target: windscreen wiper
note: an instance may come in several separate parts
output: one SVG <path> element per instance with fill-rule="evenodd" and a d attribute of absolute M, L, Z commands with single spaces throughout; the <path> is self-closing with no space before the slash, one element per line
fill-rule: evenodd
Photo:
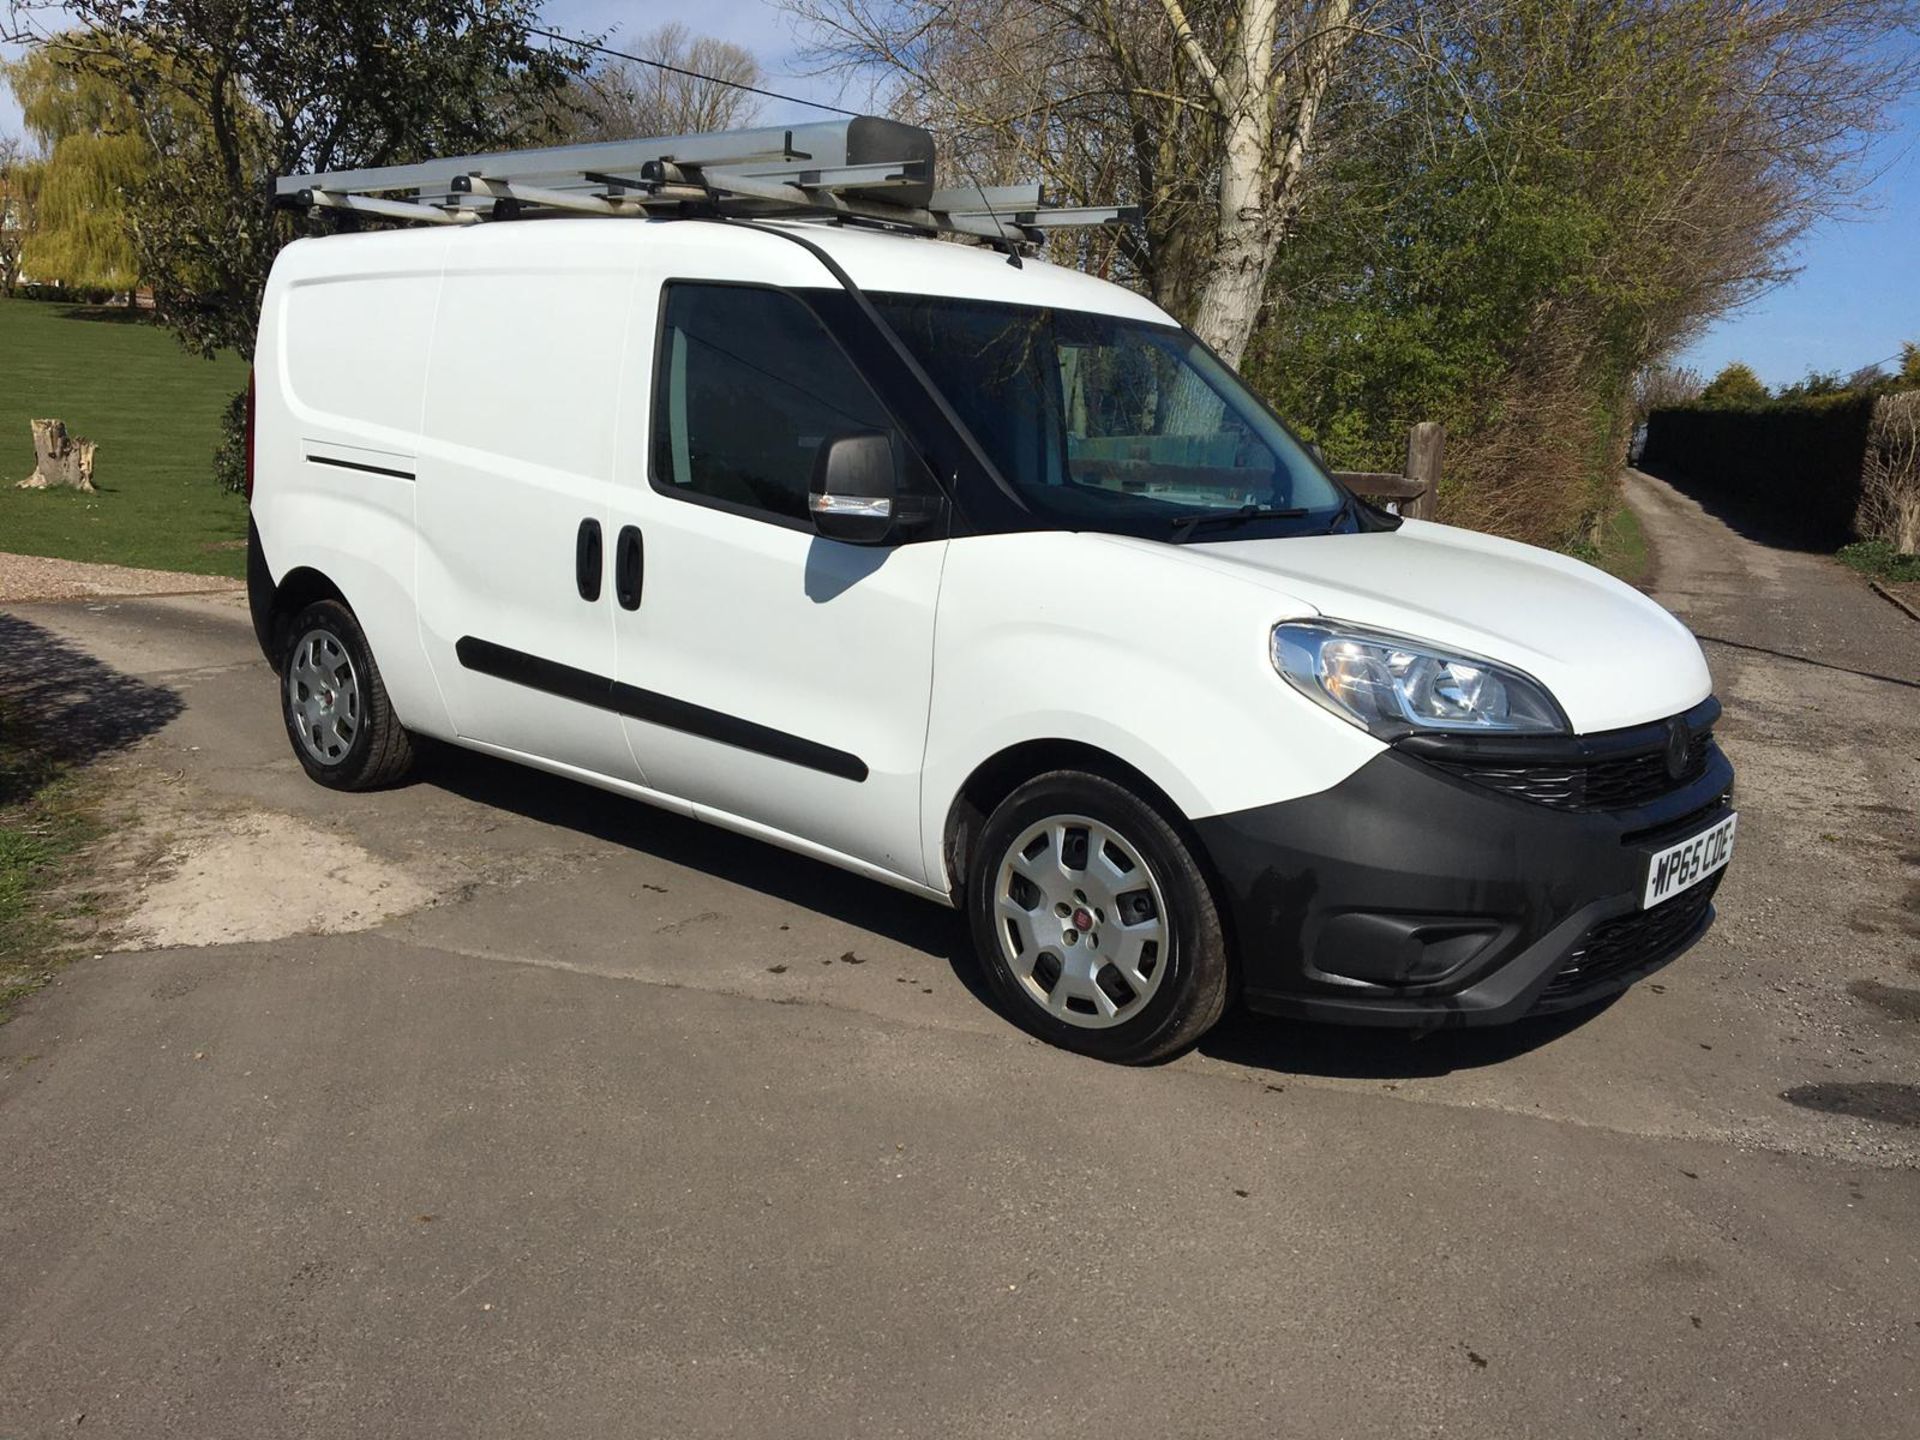
<path fill-rule="evenodd" d="M 1254 504 L 1233 510 L 1204 511 L 1181 517 L 1173 521 L 1170 528 L 1173 541 L 1180 542 L 1185 540 L 1200 526 L 1220 526 L 1235 527 L 1252 521 L 1302 518 L 1312 512 L 1306 508 L 1265 509 Z"/>

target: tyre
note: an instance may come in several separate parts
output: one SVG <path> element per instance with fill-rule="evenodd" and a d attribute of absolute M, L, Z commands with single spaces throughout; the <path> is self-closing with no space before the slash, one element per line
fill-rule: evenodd
<path fill-rule="evenodd" d="M 320 600 L 300 610 L 286 633 L 292 638 L 281 664 L 281 693 L 284 722 L 295 754 L 311 778 L 331 788 L 357 791 L 389 786 L 404 777 L 414 761 L 411 738 L 395 717 L 374 657 L 352 612 L 340 601 Z"/>
<path fill-rule="evenodd" d="M 1099 775 L 1059 770 L 1026 782 L 998 806 L 983 826 L 969 862 L 967 909 L 973 938 L 993 990 L 1008 1015 L 1034 1035 L 1068 1049 L 1120 1063 L 1145 1065 L 1191 1046 L 1219 1019 L 1228 1001 L 1230 973 L 1224 934 L 1215 899 L 1186 839 L 1167 817 L 1120 785 Z"/>

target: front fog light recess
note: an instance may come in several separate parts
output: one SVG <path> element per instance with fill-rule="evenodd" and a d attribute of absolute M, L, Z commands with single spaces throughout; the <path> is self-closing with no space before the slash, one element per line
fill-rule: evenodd
<path fill-rule="evenodd" d="M 1558 704 L 1541 684 L 1520 672 L 1481 658 L 1404 637 L 1323 623 L 1289 623 L 1274 627 L 1270 649 L 1275 668 L 1293 687 L 1336 714 L 1387 741 L 1417 732 L 1537 734 L 1567 733 L 1570 727 Z"/>

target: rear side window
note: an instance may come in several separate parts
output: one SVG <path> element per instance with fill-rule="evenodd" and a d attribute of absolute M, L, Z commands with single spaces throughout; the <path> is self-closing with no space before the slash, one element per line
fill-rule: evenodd
<path fill-rule="evenodd" d="M 848 433 L 881 432 L 900 440 L 885 409 L 807 307 L 784 292 L 737 286 L 676 283 L 668 285 L 655 379 L 652 472 L 654 487 L 671 494 L 793 520 L 808 519 L 807 498 L 816 455 L 824 439 Z"/>

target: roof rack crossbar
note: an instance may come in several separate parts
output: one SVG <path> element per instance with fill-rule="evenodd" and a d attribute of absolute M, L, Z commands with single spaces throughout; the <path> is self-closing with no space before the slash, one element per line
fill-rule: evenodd
<path fill-rule="evenodd" d="M 518 202 L 522 206 L 533 205 L 588 214 L 608 215 L 645 213 L 645 205 L 637 199 L 596 194 L 583 191 L 561 191 L 479 176 L 455 176 L 452 181 L 455 195 L 468 194 Z"/>
<path fill-rule="evenodd" d="M 340 194 L 316 186 L 296 193 L 296 198 L 301 207 L 367 214 L 383 218 L 431 224 L 456 224 L 471 223 L 482 218 L 479 211 L 450 209 L 429 204 L 353 194 Z"/>

